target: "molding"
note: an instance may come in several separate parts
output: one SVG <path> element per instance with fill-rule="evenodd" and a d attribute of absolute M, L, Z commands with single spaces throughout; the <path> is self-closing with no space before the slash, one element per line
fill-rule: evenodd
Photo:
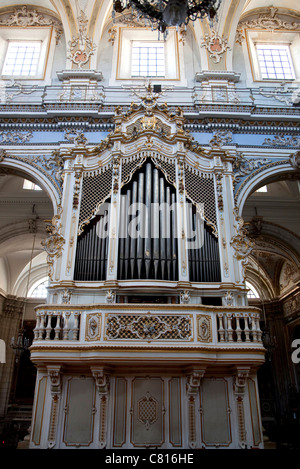
<path fill-rule="evenodd" d="M 81 79 L 88 80 L 86 79 L 96 81 L 98 82 L 103 80 L 103 77 L 102 72 L 94 70 L 85 70 L 80 69 L 76 70 L 65 70 L 59 71 L 57 72 L 57 76 L 60 81 L 71 80 L 83 80 Z"/>
<path fill-rule="evenodd" d="M 229 82 L 232 82 L 237 83 L 240 79 L 240 73 L 224 70 L 212 71 L 206 70 L 208 71 L 203 71 L 195 73 L 195 80 L 196 82 L 200 82 L 212 80 L 225 80 Z"/>

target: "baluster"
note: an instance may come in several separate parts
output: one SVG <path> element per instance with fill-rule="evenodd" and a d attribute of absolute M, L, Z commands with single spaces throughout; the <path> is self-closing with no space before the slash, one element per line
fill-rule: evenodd
<path fill-rule="evenodd" d="M 34 341 L 37 340 L 38 340 L 39 336 L 39 332 L 41 325 L 41 317 L 39 312 L 37 312 L 36 317 L 36 326 L 34 330 Z"/>
<path fill-rule="evenodd" d="M 74 326 L 72 330 L 72 340 L 75 341 L 78 339 L 78 335 L 79 327 L 78 328 L 79 321 L 79 317 L 80 313 L 79 312 L 75 312 L 74 315 Z"/>
<path fill-rule="evenodd" d="M 249 321 L 249 317 L 247 313 L 243 314 L 245 322 L 244 332 L 245 334 L 245 340 L 246 342 L 250 342 L 250 336 Z"/>
<path fill-rule="evenodd" d="M 70 316 L 70 312 L 66 312 L 65 315 L 65 321 L 63 333 L 63 340 L 68 340 L 69 328 L 69 322 Z"/>
<path fill-rule="evenodd" d="M 58 312 L 56 313 L 57 321 L 55 329 L 55 340 L 59 340 L 60 339 L 61 327 L 61 312 Z"/>
<path fill-rule="evenodd" d="M 43 313 L 40 313 L 41 317 L 39 333 L 39 340 L 43 340 L 44 336 L 45 328 L 45 324 L 46 316 L 45 312 L 41 312 Z"/>
<path fill-rule="evenodd" d="M 233 342 L 233 337 L 232 320 L 232 313 L 226 313 L 227 321 L 228 322 L 227 327 L 227 337 L 229 342 Z"/>
<path fill-rule="evenodd" d="M 218 313 L 219 322 L 219 326 L 218 330 L 219 334 L 219 338 L 220 342 L 224 342 L 225 340 L 225 330 L 223 324 L 223 315 L 222 313 Z"/>
<path fill-rule="evenodd" d="M 240 326 L 240 319 L 241 315 L 238 313 L 235 314 L 236 320 L 236 328 L 237 342 L 242 342 L 242 330 Z"/>
<path fill-rule="evenodd" d="M 252 322 L 252 334 L 253 342 L 257 342 L 257 338 L 256 321 L 256 317 L 255 313 L 253 313 L 251 314 Z"/>
<path fill-rule="evenodd" d="M 52 316 L 52 312 L 49 312 L 48 314 L 46 330 L 46 336 L 45 340 L 50 340 L 50 335 L 52 330 L 51 323 Z"/>
<path fill-rule="evenodd" d="M 262 332 L 260 328 L 260 315 L 261 314 L 257 313 L 256 318 L 256 323 L 257 337 L 257 341 L 259 342 L 263 341 L 261 340 L 262 336 Z"/>

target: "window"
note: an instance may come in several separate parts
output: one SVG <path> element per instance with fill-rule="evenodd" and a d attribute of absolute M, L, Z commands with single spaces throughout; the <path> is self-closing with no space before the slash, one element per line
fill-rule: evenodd
<path fill-rule="evenodd" d="M 53 34 L 52 27 L 32 27 L 24 28 L 0 27 L 0 78 L 4 80 L 13 78 L 20 80 L 51 80 L 51 70 L 55 48 L 55 35 Z"/>
<path fill-rule="evenodd" d="M 249 55 L 249 62 L 245 64 L 250 66 L 248 75 L 249 79 L 248 85 L 251 86 L 250 75 L 256 81 L 262 81 L 271 83 L 278 81 L 300 80 L 300 52 L 299 54 L 300 37 L 298 31 L 264 31 L 252 29 L 246 29 L 246 37 L 245 48 L 247 47 Z"/>
<path fill-rule="evenodd" d="M 28 180 L 24 180 L 23 187 L 24 190 L 30 190 L 41 191 L 42 189 L 36 184 Z"/>
<path fill-rule="evenodd" d="M 47 296 L 47 288 L 49 285 L 49 280 L 47 279 L 42 281 L 37 284 L 35 284 L 31 290 L 32 291 L 29 291 L 28 297 L 33 298 L 46 298 Z"/>
<path fill-rule="evenodd" d="M 263 186 L 256 190 L 256 192 L 264 193 L 267 193 L 268 191 L 267 186 Z"/>
<path fill-rule="evenodd" d="M 41 46 L 41 42 L 39 41 L 26 42 L 10 41 L 8 47 L 5 59 L 3 70 L 3 75 L 17 76 L 28 77 L 35 77 L 37 73 L 38 65 L 40 56 Z"/>
<path fill-rule="evenodd" d="M 165 58 L 164 43 L 156 42 L 158 43 L 136 42 L 134 41 L 132 45 L 132 77 L 165 77 Z"/>
<path fill-rule="evenodd" d="M 295 75 L 294 71 L 291 57 L 288 45 L 257 44 L 256 47 L 257 55 L 260 68 L 261 78 L 266 79 L 274 80 L 295 79 Z"/>
<path fill-rule="evenodd" d="M 178 85 L 186 86 L 186 79 L 184 73 L 184 67 L 182 46 L 178 43 L 178 36 L 175 29 L 170 28 L 166 41 L 158 40 L 158 33 L 148 28 L 142 28 L 118 27 L 118 47 L 114 48 L 113 53 L 113 61 L 112 74 L 109 82 L 110 86 L 120 85 L 118 80 L 132 80 L 133 83 L 139 80 L 144 80 L 148 77 L 160 83 L 163 81 L 172 81 L 176 80 Z"/>
<path fill-rule="evenodd" d="M 253 285 L 248 282 L 246 282 L 246 286 L 249 291 L 248 290 L 247 297 L 250 298 L 258 298 L 260 297 L 258 292 L 253 286 Z"/>

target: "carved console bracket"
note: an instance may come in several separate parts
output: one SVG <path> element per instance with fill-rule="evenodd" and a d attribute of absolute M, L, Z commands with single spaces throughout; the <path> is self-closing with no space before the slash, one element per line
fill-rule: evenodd
<path fill-rule="evenodd" d="M 48 448 L 51 449 L 55 447 L 56 442 L 57 426 L 59 411 L 59 407 L 61 396 L 62 387 L 61 378 L 61 366 L 48 366 L 48 376 L 50 380 L 51 400 L 51 406 L 49 427 L 48 438 Z"/>
<path fill-rule="evenodd" d="M 95 380 L 96 386 L 99 394 L 100 400 L 100 413 L 99 436 L 99 448 L 102 449 L 106 448 L 107 442 L 107 408 L 109 395 L 110 385 L 109 378 L 109 374 L 105 372 L 103 368 L 91 368 L 92 373 Z"/>
<path fill-rule="evenodd" d="M 243 369 L 237 368 L 234 380 L 233 388 L 237 403 L 237 410 L 239 429 L 239 443 L 241 448 L 246 449 L 246 432 L 245 425 L 244 406 L 244 402 L 245 390 L 249 373 L 249 369 Z"/>
<path fill-rule="evenodd" d="M 188 400 L 188 406 L 189 428 L 189 447 L 193 449 L 196 448 L 196 429 L 195 412 L 196 398 L 199 392 L 201 380 L 205 374 L 205 370 L 193 370 L 187 377 L 186 385 L 186 389 Z"/>

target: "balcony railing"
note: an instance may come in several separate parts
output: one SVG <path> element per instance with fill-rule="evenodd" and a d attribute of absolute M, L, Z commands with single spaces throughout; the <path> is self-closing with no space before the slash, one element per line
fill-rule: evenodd
<path fill-rule="evenodd" d="M 101 84 L 94 85 L 78 84 L 66 85 L 66 84 L 42 86 L 25 84 L 13 81 L 0 86 L 0 112 L 7 112 L 11 106 L 40 106 L 44 112 L 62 109 L 66 106 L 69 110 L 74 106 L 81 106 L 83 111 L 85 105 L 95 111 L 106 105 L 130 105 L 132 99 L 128 91 L 121 88 L 115 89 L 106 88 Z M 233 109 L 237 112 L 262 112 L 263 108 L 271 108 L 278 112 L 297 107 L 300 95 L 299 88 L 293 85 L 281 84 L 277 86 L 262 86 L 258 88 L 248 88 L 221 86 L 205 86 L 197 83 L 194 88 L 182 90 L 176 90 L 176 95 L 171 91 L 167 91 L 167 101 L 171 106 L 174 101 L 174 106 L 180 104 L 184 106 L 194 106 L 200 111 L 202 107 L 223 106 Z M 295 113 L 299 114 L 299 109 L 294 109 Z"/>
<path fill-rule="evenodd" d="M 196 305 L 155 305 L 117 304 L 111 305 L 75 305 L 45 305 L 36 308 L 37 323 L 34 332 L 34 339 L 33 346 L 37 344 L 67 344 L 74 346 L 94 345 L 103 347 L 117 345 L 135 346 L 140 343 L 146 346 L 158 345 L 162 347 L 175 344 L 195 347 L 220 347 L 232 345 L 243 347 L 262 347 L 262 332 L 260 328 L 260 313 L 257 308 L 249 307 L 219 307 Z"/>

